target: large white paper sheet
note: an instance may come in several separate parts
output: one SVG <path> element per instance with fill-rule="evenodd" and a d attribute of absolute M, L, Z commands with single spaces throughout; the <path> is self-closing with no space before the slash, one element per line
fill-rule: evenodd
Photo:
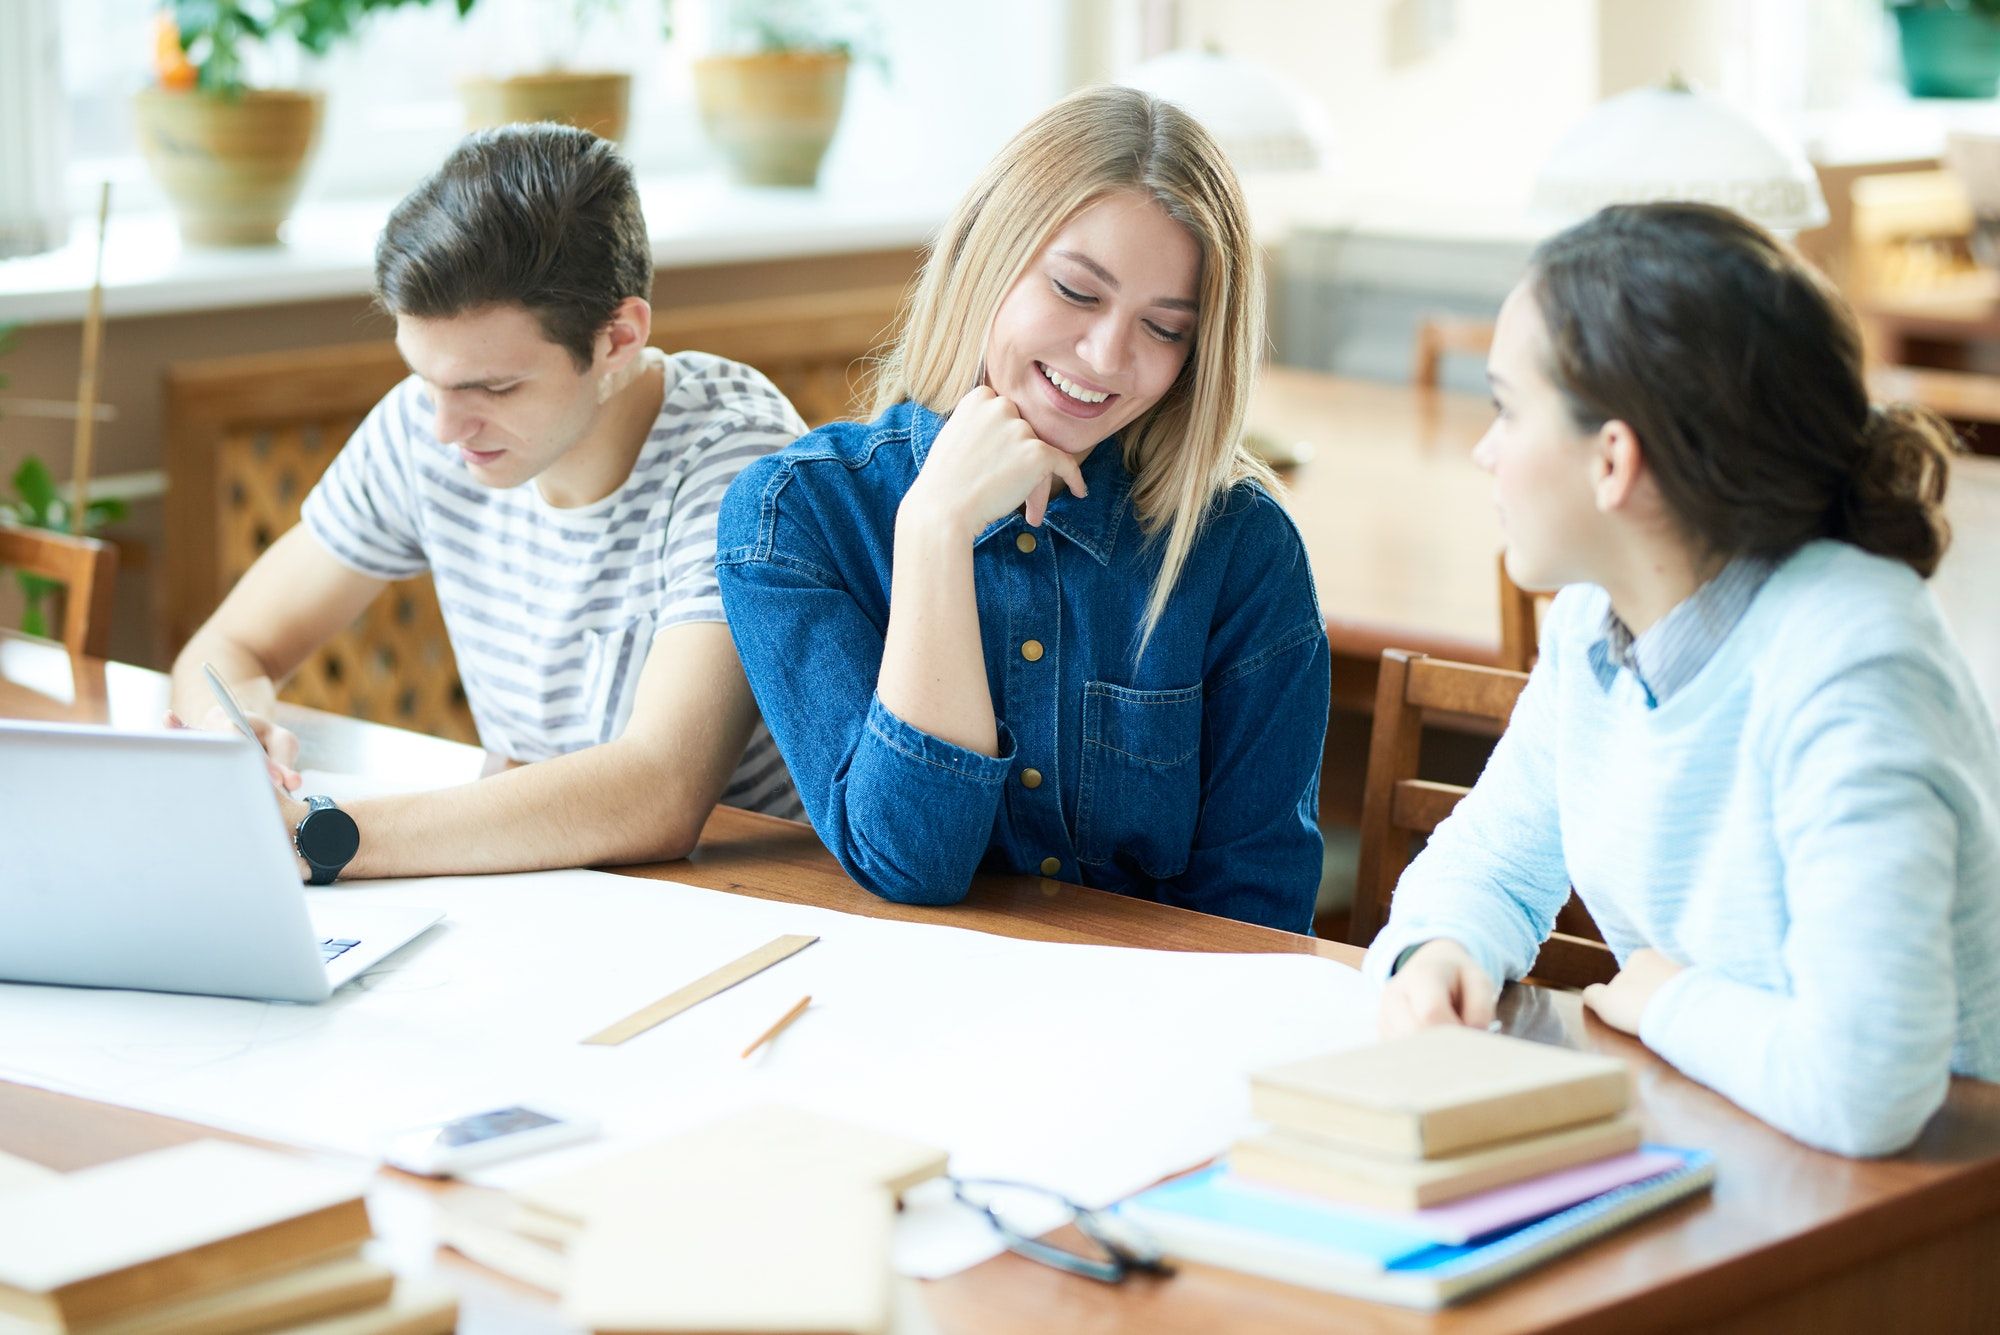
<path fill-rule="evenodd" d="M 1351 968 L 1304 955 L 1208 955 L 1018 941 L 955 928 L 891 922 L 615 875 L 572 871 L 363 884 L 314 892 L 357 902 L 436 905 L 447 920 L 320 1006 L 14 984 L 0 985 L 0 1076 L 270 1138 L 367 1154 L 392 1130 L 518 1100 L 553 1102 L 600 1118 L 604 1139 L 563 1153 L 575 1162 L 709 1120 L 747 1103 L 787 1100 L 948 1147 L 954 1173 L 1031 1181 L 1091 1204 L 1106 1203 L 1223 1150 L 1248 1124 L 1248 1070 L 1363 1041 L 1374 1033 L 1373 992 Z M 818 934 L 818 944 L 618 1047 L 582 1046 L 581 1038 L 782 933 Z M 911 1276 L 947 1275 L 999 1250 L 981 1221 L 934 1192 L 919 1194 L 899 1225 L 897 1266 Z M 751 1060 L 737 1054 L 802 994 L 812 1008 Z M 552 1155 L 483 1174 L 498 1186 L 554 1168 Z"/>

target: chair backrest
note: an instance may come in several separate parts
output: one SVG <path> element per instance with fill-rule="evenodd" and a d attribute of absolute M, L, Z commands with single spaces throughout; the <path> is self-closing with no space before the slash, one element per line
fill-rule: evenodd
<path fill-rule="evenodd" d="M 1852 299 L 1863 300 L 1930 289 L 1978 272 L 1968 244 L 1975 220 L 1965 191 L 1953 172 L 1941 171 L 1864 175 L 1851 182 L 1851 268 L 1842 283 Z"/>
<path fill-rule="evenodd" d="M 1410 861 L 1412 837 L 1434 831 L 1470 789 L 1418 778 L 1422 732 L 1427 714 L 1469 717 L 1505 725 L 1528 678 L 1521 672 L 1451 662 L 1393 649 L 1382 655 L 1363 807 L 1359 872 L 1348 937 L 1351 944 L 1367 947 L 1387 920 L 1395 885 Z M 1609 980 L 1616 972 L 1615 959 L 1573 893 L 1531 973 L 1538 982 L 1575 987 Z"/>
<path fill-rule="evenodd" d="M 1507 571 L 1504 551 L 1496 561 L 1501 623 L 1501 645 L 1499 666 L 1517 672 L 1528 672 L 1538 657 L 1539 619 L 1552 595 L 1525 590 L 1515 583 Z"/>
<path fill-rule="evenodd" d="M 63 584 L 63 641 L 72 654 L 107 657 L 117 557 L 116 547 L 102 541 L 43 530 L 0 524 L 0 566 Z"/>
<path fill-rule="evenodd" d="M 369 410 L 408 373 L 392 343 L 372 343 L 176 364 L 167 376 L 168 625 L 173 644 L 184 644 L 259 555 L 297 521 L 304 497 Z M 888 335 L 901 304 L 901 287 L 882 287 L 659 311 L 651 341 L 670 350 L 697 349 L 746 363 L 768 375 L 813 426 L 857 409 L 861 365 Z M 429 577 L 400 581 L 294 674 L 283 695 L 297 703 L 468 742 L 478 739 Z"/>
<path fill-rule="evenodd" d="M 1411 383 L 1418 388 L 1435 389 L 1439 386 L 1442 359 L 1448 354 L 1484 359 L 1490 350 L 1495 328 L 1491 321 L 1441 315 L 1423 318 L 1417 326 Z"/>

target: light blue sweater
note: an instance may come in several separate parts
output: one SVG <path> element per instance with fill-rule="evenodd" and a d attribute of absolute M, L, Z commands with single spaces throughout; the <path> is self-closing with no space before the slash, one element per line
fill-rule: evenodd
<path fill-rule="evenodd" d="M 1380 980 L 1406 947 L 1441 936 L 1459 940 L 1496 981 L 1525 975 L 1573 884 L 1620 961 L 1649 945 L 1688 967 L 1658 992 L 1643 1015 L 1640 1038 L 1678 1068 L 1802 1141 L 1848 1155 L 1884 1154 L 1907 1146 L 1944 1099 L 1951 1072 L 2000 1080 L 2000 749 L 1993 720 L 1921 580 L 1903 565 L 1828 540 L 1808 545 L 1777 569 L 1703 671 L 1656 709 L 1627 670 L 1601 679 L 1590 658 L 1608 607 L 1603 590 L 1581 585 L 1559 594 L 1545 620 L 1540 659 L 1485 773 L 1399 881 L 1389 922 L 1370 950 L 1365 970 Z"/>

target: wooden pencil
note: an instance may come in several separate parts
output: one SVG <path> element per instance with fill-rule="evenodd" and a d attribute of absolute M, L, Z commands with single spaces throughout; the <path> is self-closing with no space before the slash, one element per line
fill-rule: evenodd
<path fill-rule="evenodd" d="M 747 1059 L 759 1047 L 772 1040 L 799 1016 L 810 1004 L 812 996 L 808 995 L 803 997 L 744 1050 L 740 1057 Z"/>

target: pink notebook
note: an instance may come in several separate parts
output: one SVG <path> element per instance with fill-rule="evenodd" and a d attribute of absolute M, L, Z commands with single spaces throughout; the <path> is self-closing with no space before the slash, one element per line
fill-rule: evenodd
<path fill-rule="evenodd" d="M 1436 1206 L 1407 1212 L 1378 1210 L 1341 1203 L 1340 1212 L 1389 1227 L 1455 1245 L 1568 1207 L 1613 1189 L 1680 1167 L 1686 1158 L 1671 1151 L 1643 1148 L 1637 1151 L 1562 1170 Z"/>

